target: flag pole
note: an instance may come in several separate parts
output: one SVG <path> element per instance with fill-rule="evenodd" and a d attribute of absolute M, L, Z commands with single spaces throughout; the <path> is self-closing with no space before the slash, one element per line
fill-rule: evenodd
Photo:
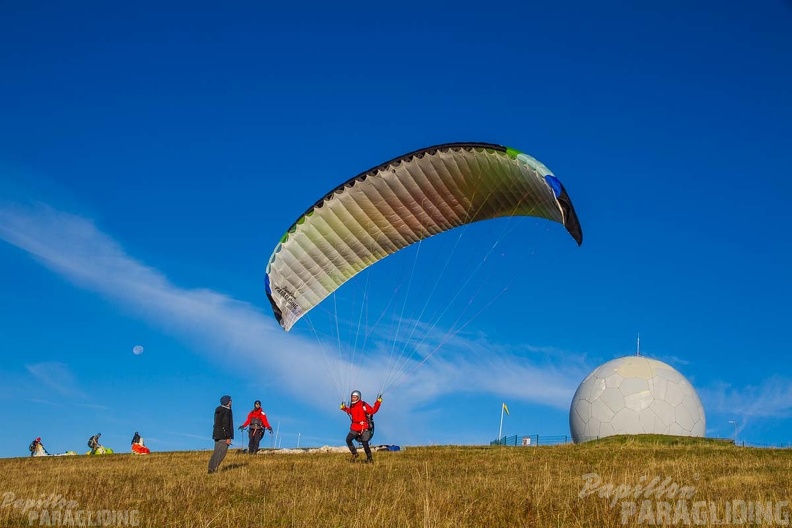
<path fill-rule="evenodd" d="M 504 408 L 502 403 L 501 410 L 500 423 L 498 439 L 498 444 L 502 443 L 501 442 L 502 429 L 503 421 Z"/>

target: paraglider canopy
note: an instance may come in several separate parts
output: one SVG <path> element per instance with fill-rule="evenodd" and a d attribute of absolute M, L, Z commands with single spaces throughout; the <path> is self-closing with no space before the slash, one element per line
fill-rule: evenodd
<path fill-rule="evenodd" d="M 511 148 L 485 143 L 450 143 L 414 151 L 377 166 L 339 185 L 314 204 L 290 227 L 277 245 L 268 263 L 266 275 L 266 292 L 277 320 L 287 331 L 304 315 L 348 280 L 367 267 L 403 248 L 439 233 L 474 222 L 508 216 L 534 216 L 561 223 L 578 244 L 582 244 L 582 229 L 571 201 L 564 187 L 548 168 L 532 157 Z"/>

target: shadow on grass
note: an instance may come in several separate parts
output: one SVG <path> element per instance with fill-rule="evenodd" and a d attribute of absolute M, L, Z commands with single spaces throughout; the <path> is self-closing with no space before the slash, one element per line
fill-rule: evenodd
<path fill-rule="evenodd" d="M 249 465 L 246 463 L 232 463 L 230 464 L 222 465 L 214 472 L 219 473 L 220 473 L 237 469 L 244 467 L 246 467 Z"/>

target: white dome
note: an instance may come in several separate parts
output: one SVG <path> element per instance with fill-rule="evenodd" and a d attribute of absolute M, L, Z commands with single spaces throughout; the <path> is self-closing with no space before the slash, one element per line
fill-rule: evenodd
<path fill-rule="evenodd" d="M 570 428 L 573 439 L 576 443 L 603 437 L 622 434 L 662 434 L 684 436 L 703 437 L 705 433 L 705 416 L 703 407 L 696 391 L 684 376 L 670 366 L 660 361 L 639 356 L 627 356 L 607 362 L 596 369 L 583 380 L 573 397 L 570 409 Z"/>

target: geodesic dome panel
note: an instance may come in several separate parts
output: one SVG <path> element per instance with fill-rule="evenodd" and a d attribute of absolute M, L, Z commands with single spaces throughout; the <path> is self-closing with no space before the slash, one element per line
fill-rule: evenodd
<path fill-rule="evenodd" d="M 575 442 L 622 434 L 660 434 L 704 437 L 706 423 L 704 410 L 697 392 L 685 377 L 672 367 L 660 361 L 640 356 L 626 356 L 608 362 L 597 368 L 582 381 L 575 394 L 570 407 L 570 430 Z"/>

